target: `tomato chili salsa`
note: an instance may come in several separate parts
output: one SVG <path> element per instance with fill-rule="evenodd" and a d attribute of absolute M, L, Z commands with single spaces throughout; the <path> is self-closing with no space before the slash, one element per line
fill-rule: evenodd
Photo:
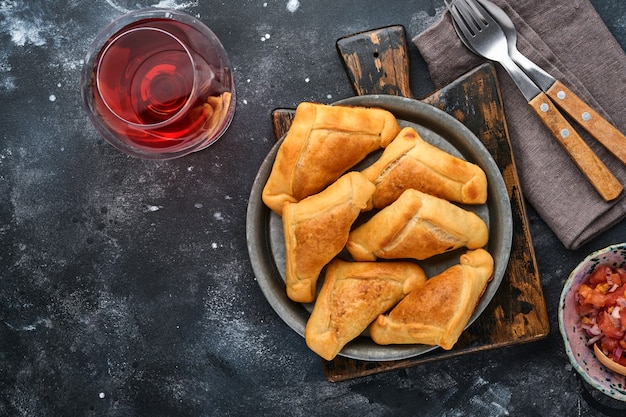
<path fill-rule="evenodd" d="M 587 343 L 590 347 L 597 343 L 607 356 L 616 362 L 626 366 L 626 269 L 600 265 L 592 273 L 580 286 L 577 291 L 577 311 L 581 318 L 581 324 L 589 338 Z"/>

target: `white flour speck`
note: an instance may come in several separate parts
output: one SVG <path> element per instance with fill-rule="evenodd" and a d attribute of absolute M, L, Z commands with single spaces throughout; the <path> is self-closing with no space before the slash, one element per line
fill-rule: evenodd
<path fill-rule="evenodd" d="M 99 395 L 98 395 L 100 399 L 104 399 L 105 398 L 105 394 L 104 392 L 100 392 Z"/>
<path fill-rule="evenodd" d="M 332 99 L 332 94 L 327 94 L 326 98 L 327 96 L 327 99 Z"/>
<path fill-rule="evenodd" d="M 118 5 L 113 1 L 111 0 L 106 0 L 107 4 L 108 4 L 115 9 L 123 13 L 126 13 L 130 11 L 130 10 Z"/>
<path fill-rule="evenodd" d="M 159 3 L 152 5 L 151 7 L 159 8 L 178 9 L 182 9 L 191 7 L 196 6 L 198 5 L 198 1 L 194 1 L 186 2 L 179 4 L 174 0 L 160 0 Z"/>
<path fill-rule="evenodd" d="M 212 249 L 216 249 L 218 248 L 218 244 L 214 242 L 211 244 Z"/>
<path fill-rule="evenodd" d="M 203 205 L 202 203 L 195 203 L 194 206 L 195 208 L 200 209 L 204 206 Z"/>
<path fill-rule="evenodd" d="M 6 92 L 12 91 L 16 89 L 15 81 L 15 77 L 9 75 L 7 76 L 2 76 L 2 78 L 0 78 L 0 91 L 8 91 Z"/>
<path fill-rule="evenodd" d="M 311 82 L 310 81 L 310 80 L 307 76 L 307 79 L 306 77 L 304 81 L 307 83 Z"/>
<path fill-rule="evenodd" d="M 37 46 L 42 46 L 46 44 L 46 40 L 42 34 L 46 29 L 41 19 L 37 18 L 29 22 L 12 15 L 4 15 L 5 20 L 4 24 L 11 36 L 11 38 L 15 45 L 20 46 L 24 46 L 28 43 Z"/>
<path fill-rule="evenodd" d="M 300 5 L 299 1 L 297 0 L 289 0 L 287 3 L 287 10 L 292 13 L 296 12 L 298 9 Z"/>
<path fill-rule="evenodd" d="M 198 1 L 191 1 L 179 4 L 174 0 L 161 0 L 157 3 L 150 6 L 155 8 L 176 9 L 182 9 L 198 5 Z M 131 12 L 131 10 L 118 4 L 113 0 L 106 0 L 106 3 L 115 9 L 123 13 Z"/>
<path fill-rule="evenodd" d="M 223 216 L 221 212 L 215 212 L 213 215 L 214 219 L 221 221 L 224 220 Z"/>
<path fill-rule="evenodd" d="M 248 102 L 245 98 L 243 101 L 244 106 L 245 105 L 249 104 L 248 103 Z"/>
<path fill-rule="evenodd" d="M 53 94 L 52 93 L 49 97 L 49 100 L 52 102 L 56 101 L 56 96 Z"/>
<path fill-rule="evenodd" d="M 155 212 L 161 209 L 162 207 L 163 206 L 147 205 L 147 211 L 150 212 Z"/>

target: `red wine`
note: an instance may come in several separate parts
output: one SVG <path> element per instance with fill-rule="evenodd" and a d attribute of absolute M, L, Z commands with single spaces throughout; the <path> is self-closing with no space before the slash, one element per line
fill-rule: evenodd
<path fill-rule="evenodd" d="M 211 68 L 220 68 L 221 62 L 209 63 L 187 44 L 193 45 L 193 29 L 182 22 L 153 19 L 148 19 L 137 24 L 131 28 L 127 27 L 113 36 L 101 53 L 96 71 L 94 104 L 108 126 L 134 146 L 149 148 L 165 148 L 185 146 L 190 141 L 203 140 L 214 131 L 225 118 L 230 102 L 229 86 L 220 85 L 219 74 L 214 74 Z"/>

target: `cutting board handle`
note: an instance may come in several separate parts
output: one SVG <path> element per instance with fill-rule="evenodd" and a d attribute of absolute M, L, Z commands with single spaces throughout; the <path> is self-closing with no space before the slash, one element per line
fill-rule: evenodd
<path fill-rule="evenodd" d="M 410 85 L 409 59 L 405 28 L 400 25 L 394 25 L 346 36 L 339 39 L 335 44 L 356 95 L 384 94 L 408 97 L 412 97 Z"/>

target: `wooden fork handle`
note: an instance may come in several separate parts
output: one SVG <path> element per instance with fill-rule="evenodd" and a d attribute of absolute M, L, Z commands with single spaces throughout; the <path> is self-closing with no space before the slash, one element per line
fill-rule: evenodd
<path fill-rule="evenodd" d="M 553 101 L 558 106 L 562 109 L 608 150 L 626 165 L 626 136 L 610 123 L 595 111 L 585 102 L 573 92 L 557 80 L 547 92 L 547 94 Z"/>
<path fill-rule="evenodd" d="M 623 186 L 587 144 L 573 128 L 565 118 L 558 110 L 546 94 L 542 93 L 532 99 L 529 103 L 534 110 L 552 134 L 568 153 L 577 166 L 588 179 L 601 196 L 607 201 L 615 199 L 623 191 Z"/>

